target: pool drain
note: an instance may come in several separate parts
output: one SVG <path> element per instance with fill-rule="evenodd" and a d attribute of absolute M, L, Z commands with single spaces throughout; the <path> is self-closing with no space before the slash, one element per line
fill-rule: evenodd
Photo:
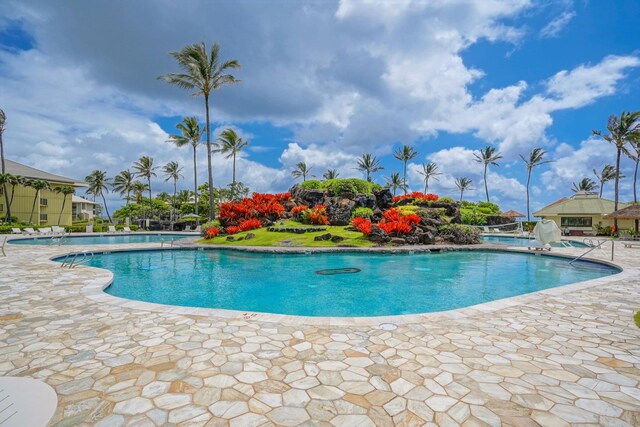
<path fill-rule="evenodd" d="M 356 268 L 339 268 L 335 269 L 329 269 L 319 270 L 315 272 L 316 274 L 323 275 L 329 275 L 348 274 L 357 273 L 361 271 L 360 269 Z"/>

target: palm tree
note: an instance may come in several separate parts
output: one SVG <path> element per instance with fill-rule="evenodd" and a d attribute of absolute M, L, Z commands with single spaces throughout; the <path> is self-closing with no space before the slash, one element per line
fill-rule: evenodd
<path fill-rule="evenodd" d="M 132 192 L 133 193 L 136 204 L 142 204 L 143 200 L 143 196 L 144 192 L 148 189 L 147 185 L 140 181 L 134 181 L 132 185 L 131 193 Z"/>
<path fill-rule="evenodd" d="M 0 108 L 0 158 L 1 168 L 0 173 L 6 174 L 4 152 L 3 139 L 2 137 L 5 129 L 6 121 L 6 115 L 4 111 Z M 11 223 L 11 205 L 8 194 L 7 187 L 8 179 L 2 183 L 4 192 L 5 199 L 7 207 L 6 219 L 8 219 L 8 222 Z"/>
<path fill-rule="evenodd" d="M 487 181 L 487 174 L 489 164 L 500 167 L 496 160 L 500 160 L 503 156 L 499 153 L 496 153 L 496 148 L 491 146 L 487 146 L 483 149 L 479 150 L 479 154 L 474 152 L 475 161 L 479 163 L 483 163 L 484 169 L 483 178 L 486 196 L 486 201 L 490 203 Z"/>
<path fill-rule="evenodd" d="M 172 221 L 175 221 L 175 205 L 177 190 L 177 181 L 184 176 L 181 175 L 182 168 L 176 161 L 172 161 L 163 166 L 163 171 L 165 175 L 165 181 L 174 180 L 174 191 L 172 205 Z"/>
<path fill-rule="evenodd" d="M 398 189 L 403 190 L 407 189 L 406 188 L 404 182 L 401 178 L 399 173 L 397 172 L 393 172 L 389 178 L 386 178 L 386 182 L 385 186 L 390 189 L 391 189 L 393 196 L 395 196 Z"/>
<path fill-rule="evenodd" d="M 136 172 L 136 175 L 140 177 L 145 177 L 147 180 L 147 187 L 149 194 L 149 218 L 153 218 L 152 204 L 151 179 L 152 175 L 154 178 L 156 175 L 155 170 L 158 168 L 153 166 L 153 158 L 147 156 L 143 156 L 137 161 L 133 163 L 133 168 Z"/>
<path fill-rule="evenodd" d="M 177 147 L 181 147 L 190 144 L 193 150 L 194 191 L 195 197 L 195 215 L 198 215 L 198 195 L 197 172 L 197 148 L 200 143 L 202 137 L 203 131 L 200 127 L 196 117 L 188 117 L 183 119 L 182 123 L 177 124 L 176 128 L 181 131 L 181 135 L 169 135 L 169 141 L 175 143 Z M 196 220 L 196 225 L 199 225 L 199 216 Z"/>
<path fill-rule="evenodd" d="M 330 169 L 322 175 L 325 180 L 333 179 L 337 179 L 339 175 L 338 171 L 335 169 Z"/>
<path fill-rule="evenodd" d="M 609 131 L 609 135 L 602 135 L 601 131 L 593 130 L 593 135 L 602 137 L 606 141 L 615 145 L 617 151 L 616 156 L 616 175 L 614 181 L 614 211 L 618 211 L 619 195 L 620 163 L 622 153 L 629 154 L 626 144 L 640 139 L 640 123 L 637 122 L 640 117 L 640 111 L 632 113 L 622 111 L 620 118 L 612 115 L 608 118 L 607 127 Z M 618 225 L 617 217 L 614 221 L 614 226 L 617 231 Z"/>
<path fill-rule="evenodd" d="M 11 185 L 11 196 L 9 201 L 8 206 L 11 206 L 13 202 L 15 193 L 15 187 L 19 185 L 24 185 L 25 179 L 25 178 L 19 175 L 12 175 L 8 174 L 8 179 L 7 183 Z"/>
<path fill-rule="evenodd" d="M 406 195 L 408 187 L 406 181 L 407 162 L 412 159 L 416 157 L 419 153 L 411 146 L 404 145 L 395 151 L 393 155 L 396 159 L 403 161 L 404 166 L 403 169 L 403 189 Z"/>
<path fill-rule="evenodd" d="M 462 201 L 464 191 L 471 189 L 472 180 L 470 178 L 466 177 L 459 177 L 461 178 L 456 178 L 455 183 L 457 187 L 460 191 L 460 201 Z"/>
<path fill-rule="evenodd" d="M 236 180 L 236 155 L 241 152 L 243 148 L 247 146 L 248 142 L 239 137 L 233 129 L 229 128 L 222 132 L 218 139 L 220 143 L 220 148 L 215 151 L 222 154 L 226 154 L 225 158 L 233 158 L 232 185 L 235 186 Z"/>
<path fill-rule="evenodd" d="M 573 186 L 572 191 L 575 192 L 583 191 L 588 192 L 592 192 L 598 188 L 598 186 L 594 181 L 587 177 L 582 179 L 579 183 L 573 183 Z"/>
<path fill-rule="evenodd" d="M 25 185 L 35 190 L 34 198 L 30 215 L 29 220 L 29 224 L 32 224 L 33 215 L 35 211 L 36 202 L 37 202 L 40 194 L 42 190 L 49 189 L 50 187 L 49 183 L 44 180 L 31 180 L 26 182 L 25 181 Z"/>
<path fill-rule="evenodd" d="M 443 174 L 438 171 L 438 165 L 434 162 L 427 163 L 422 163 L 422 171 L 419 171 L 420 174 L 424 176 L 425 184 L 425 188 L 424 193 L 428 193 L 428 187 L 429 179 L 432 178 L 438 181 L 438 178 L 435 177 Z"/>
<path fill-rule="evenodd" d="M 526 166 L 527 172 L 526 196 L 527 208 L 527 221 L 530 221 L 530 202 L 529 189 L 531 177 L 532 170 L 536 167 L 546 163 L 550 163 L 552 161 L 543 161 L 543 157 L 548 153 L 539 147 L 535 147 L 529 154 L 528 158 L 526 158 L 522 155 L 519 156 L 524 162 Z"/>
<path fill-rule="evenodd" d="M 605 183 L 614 179 L 616 174 L 615 167 L 610 164 L 606 164 L 600 173 L 595 169 L 593 169 L 593 172 L 600 184 L 600 189 L 599 196 L 601 199 L 602 195 L 604 186 Z"/>
<path fill-rule="evenodd" d="M 128 207 L 130 200 L 130 195 L 135 177 L 135 175 L 129 170 L 124 170 L 114 177 L 112 189 L 117 192 L 122 196 L 126 194 L 126 204 Z"/>
<path fill-rule="evenodd" d="M 56 192 L 63 195 L 63 201 L 62 206 L 57 223 L 58 227 L 60 225 L 61 219 L 62 214 L 63 214 L 66 203 L 67 197 L 68 195 L 72 195 L 75 193 L 75 189 L 73 187 L 69 186 L 63 186 L 61 187 L 56 187 L 52 190 Z"/>
<path fill-rule="evenodd" d="M 92 194 L 94 197 L 102 197 L 103 203 L 110 223 L 112 223 L 105 197 L 104 193 L 108 193 L 108 187 L 110 184 L 110 179 L 106 175 L 106 171 L 97 170 L 93 170 L 91 174 L 85 177 L 85 182 L 89 185 L 86 191 L 88 194 Z"/>
<path fill-rule="evenodd" d="M 213 220 L 215 215 L 214 206 L 213 179 L 211 155 L 212 151 L 210 132 L 209 99 L 212 91 L 218 89 L 227 84 L 232 84 L 240 82 L 228 71 L 240 69 L 240 63 L 236 60 L 229 60 L 222 62 L 219 56 L 220 45 L 215 42 L 208 53 L 205 43 L 201 42 L 183 47 L 180 51 L 170 52 L 183 72 L 177 73 L 170 73 L 157 78 L 161 80 L 187 90 L 196 90 L 191 96 L 203 96 L 205 103 L 207 159 L 208 163 L 209 219 Z"/>
<path fill-rule="evenodd" d="M 380 162 L 378 158 L 368 153 L 367 154 L 363 154 L 361 158 L 357 160 L 357 165 L 356 169 L 366 172 L 366 178 L 368 182 L 372 182 L 371 174 L 379 171 L 385 169 L 380 166 Z"/>
<path fill-rule="evenodd" d="M 303 178 L 303 182 L 306 181 L 307 176 L 313 176 L 309 174 L 312 168 L 307 166 L 305 162 L 300 162 L 296 164 L 296 169 L 294 169 L 291 173 L 293 177 L 297 179 L 298 178 L 302 177 Z"/>
<path fill-rule="evenodd" d="M 640 161 L 640 139 L 636 139 L 631 141 L 631 145 L 633 149 L 633 151 L 630 150 L 628 154 L 631 159 L 635 162 L 633 185 L 634 204 L 638 201 L 637 197 L 637 184 L 638 172 Z"/>

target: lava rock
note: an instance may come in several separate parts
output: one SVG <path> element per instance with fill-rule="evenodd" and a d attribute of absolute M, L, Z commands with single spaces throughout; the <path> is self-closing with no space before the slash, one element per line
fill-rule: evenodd
<path fill-rule="evenodd" d="M 255 238 L 255 234 L 253 233 L 247 233 L 247 234 L 244 238 L 244 240 L 249 240 Z"/>
<path fill-rule="evenodd" d="M 373 194 L 378 208 L 384 210 L 388 208 L 392 204 L 393 198 L 390 189 L 381 189 L 383 190 L 374 191 Z"/>
<path fill-rule="evenodd" d="M 396 245 L 403 245 L 407 243 L 405 239 L 400 237 L 391 237 L 390 239 L 390 243 Z"/>
<path fill-rule="evenodd" d="M 375 243 L 384 243 L 389 242 L 390 238 L 387 233 L 383 230 L 376 226 L 373 226 L 371 232 L 369 236 L 369 240 Z"/>
<path fill-rule="evenodd" d="M 233 241 L 236 239 L 232 236 L 227 236 L 226 240 L 229 241 Z"/>
<path fill-rule="evenodd" d="M 332 242 L 337 243 L 342 242 L 344 239 L 344 237 L 335 235 L 337 236 L 332 236 L 331 239 Z"/>
<path fill-rule="evenodd" d="M 326 241 L 331 239 L 332 237 L 333 236 L 329 233 L 325 233 L 327 234 L 324 234 L 317 236 L 314 237 L 314 241 Z"/>

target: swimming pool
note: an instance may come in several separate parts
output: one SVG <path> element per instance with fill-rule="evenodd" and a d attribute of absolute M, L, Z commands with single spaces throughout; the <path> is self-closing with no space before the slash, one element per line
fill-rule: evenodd
<path fill-rule="evenodd" d="M 88 265 L 111 270 L 114 274 L 113 282 L 104 292 L 118 297 L 163 304 L 309 316 L 375 316 L 433 312 L 458 308 L 614 274 L 620 270 L 606 265 L 588 262 L 578 262 L 572 267 L 566 259 L 520 253 L 481 251 L 403 254 L 357 253 L 272 254 L 224 250 L 189 250 L 130 251 L 97 254 Z"/>
<path fill-rule="evenodd" d="M 163 241 L 168 242 L 178 240 L 187 237 L 191 237 L 198 236 L 195 234 L 144 233 L 138 233 L 134 234 L 103 234 L 87 236 L 66 236 L 61 239 L 58 237 L 46 236 L 34 238 L 16 239 L 8 241 L 12 244 L 31 245 L 47 245 L 51 244 L 72 245 L 90 245 L 113 244 L 144 243 L 154 243 Z"/>
<path fill-rule="evenodd" d="M 530 244 L 533 240 L 532 238 L 508 236 L 483 235 L 482 238 L 483 241 L 489 243 L 503 243 L 508 244 L 514 246 L 526 246 Z M 576 248 L 586 248 L 590 246 L 580 242 L 572 240 L 564 240 Z M 553 247 L 564 247 L 561 243 L 554 243 L 550 245 Z"/>

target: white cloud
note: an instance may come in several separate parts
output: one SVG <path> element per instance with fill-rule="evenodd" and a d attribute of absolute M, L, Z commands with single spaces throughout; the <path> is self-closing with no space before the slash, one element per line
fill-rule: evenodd
<path fill-rule="evenodd" d="M 572 11 L 563 12 L 551 21 L 544 27 L 540 30 L 540 38 L 554 38 L 558 36 L 561 31 L 565 28 L 576 15 L 576 13 Z"/>

